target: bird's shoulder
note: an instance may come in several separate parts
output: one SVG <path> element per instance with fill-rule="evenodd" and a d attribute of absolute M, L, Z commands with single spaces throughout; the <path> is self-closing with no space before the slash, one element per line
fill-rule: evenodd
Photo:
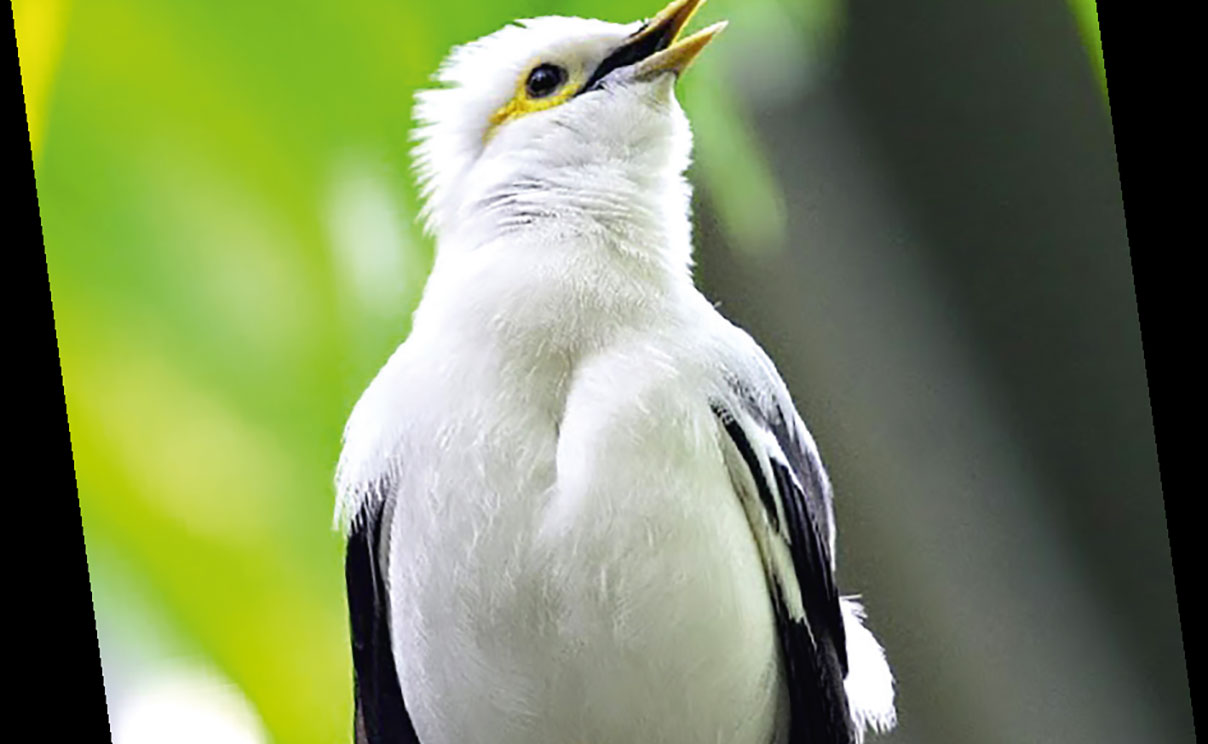
<path fill-rule="evenodd" d="M 707 405 L 719 401 L 757 416 L 769 426 L 782 427 L 801 440 L 801 446 L 813 449 L 813 439 L 801 435 L 805 427 L 786 385 L 773 360 L 749 333 L 728 319 L 700 294 L 684 301 L 674 316 L 617 334 L 612 341 L 584 359 L 575 370 L 571 394 L 581 393 L 583 397 L 607 397 L 621 404 L 627 400 L 638 406 L 652 398 L 690 399 Z"/>
<path fill-rule="evenodd" d="M 353 407 L 343 431 L 341 451 L 336 470 L 337 503 L 335 516 L 337 524 L 347 529 L 356 517 L 392 491 L 400 469 L 400 445 L 408 429 L 437 414 L 439 408 L 427 379 L 438 373 L 423 349 L 423 338 L 414 333 L 396 349 L 362 393 Z"/>
<path fill-rule="evenodd" d="M 676 317 L 618 335 L 612 342 L 581 362 L 575 370 L 566 405 L 566 416 L 573 417 L 584 411 L 609 416 L 629 429 L 657 427 L 704 412 L 713 426 L 717 417 L 739 420 L 761 442 L 783 451 L 782 458 L 803 477 L 809 475 L 820 497 L 829 499 L 830 489 L 816 445 L 796 407 L 786 383 L 769 355 L 748 332 L 731 322 L 701 296 L 698 301 L 686 302 Z"/>
<path fill-rule="evenodd" d="M 710 400 L 730 438 L 745 437 L 757 455 L 756 459 L 771 468 L 782 467 L 795 487 L 782 496 L 803 499 L 821 531 L 828 558 L 833 567 L 835 540 L 832 487 L 818 445 L 800 412 L 786 383 L 770 356 L 747 332 L 723 318 L 724 330 L 718 334 L 725 340 L 717 371 L 724 381 L 722 392 Z"/>
<path fill-rule="evenodd" d="M 578 399 L 596 399 L 598 404 L 624 407 L 641 406 L 655 399 L 706 403 L 709 398 L 728 393 L 730 379 L 739 378 L 747 385 L 763 389 L 776 386 L 778 380 L 773 367 L 765 367 L 756 357 L 766 358 L 753 339 L 702 300 L 698 302 L 683 302 L 672 314 L 627 328 L 617 329 L 606 342 L 578 361 L 573 370 L 567 407 L 572 407 Z"/>
<path fill-rule="evenodd" d="M 705 345 L 709 372 L 717 380 L 711 403 L 727 408 L 733 414 L 751 418 L 755 424 L 777 438 L 787 457 L 795 459 L 799 456 L 814 460 L 819 460 L 817 448 L 782 375 L 771 357 L 752 335 L 710 306 L 707 321 L 701 324 L 707 331 L 710 341 Z M 805 467 L 806 463 L 796 462 L 795 466 Z"/>

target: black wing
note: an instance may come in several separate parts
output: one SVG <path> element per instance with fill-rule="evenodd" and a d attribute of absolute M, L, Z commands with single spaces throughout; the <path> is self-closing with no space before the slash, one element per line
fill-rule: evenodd
<path fill-rule="evenodd" d="M 355 744 L 420 744 L 404 704 L 392 650 L 386 577 L 387 553 L 383 549 L 388 520 L 387 499 L 371 499 L 363 506 L 350 531 L 345 563 L 355 680 Z"/>
<path fill-rule="evenodd" d="M 727 453 L 735 489 L 743 498 L 764 558 L 789 691 L 790 709 L 789 744 L 851 744 L 857 740 L 844 688 L 848 665 L 845 633 L 834 575 L 831 493 L 817 451 L 786 394 L 756 395 L 750 386 L 731 380 L 732 399 L 714 402 L 713 409 L 734 449 Z M 786 552 L 790 560 L 776 560 Z"/>

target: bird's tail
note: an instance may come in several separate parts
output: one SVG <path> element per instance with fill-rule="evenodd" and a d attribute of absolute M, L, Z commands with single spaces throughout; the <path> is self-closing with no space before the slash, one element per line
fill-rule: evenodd
<path fill-rule="evenodd" d="M 844 685 L 855 730 L 857 744 L 862 744 L 867 729 L 881 734 L 893 728 L 897 719 L 894 704 L 894 680 L 886 659 L 884 650 L 864 624 L 866 614 L 857 597 L 840 597 L 840 603 L 844 625 L 849 666 Z"/>

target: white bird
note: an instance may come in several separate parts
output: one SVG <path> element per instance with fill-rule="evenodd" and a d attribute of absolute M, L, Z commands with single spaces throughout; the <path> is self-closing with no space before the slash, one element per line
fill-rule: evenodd
<path fill-rule="evenodd" d="M 522 21 L 454 50 L 435 77 L 441 86 L 417 95 L 417 158 L 428 228 L 437 238 L 437 256 L 410 333 L 363 394 L 348 422 L 337 477 L 337 519 L 350 532 L 346 565 L 356 687 L 356 741 L 364 744 L 849 744 L 895 724 L 893 680 L 882 649 L 863 625 L 860 605 L 836 592 L 832 491 L 813 441 L 770 359 L 750 337 L 720 316 L 692 282 L 688 122 L 674 95 L 674 81 L 725 24 L 679 38 L 701 0 L 675 0 L 650 21 L 625 25 L 549 16 Z"/>

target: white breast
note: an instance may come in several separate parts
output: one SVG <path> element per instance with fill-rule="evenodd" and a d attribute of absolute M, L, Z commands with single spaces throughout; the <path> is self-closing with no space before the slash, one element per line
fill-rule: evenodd
<path fill-rule="evenodd" d="M 727 475 L 702 378 L 697 379 L 689 364 L 662 356 L 663 341 L 638 338 L 582 361 L 563 385 L 564 404 L 552 407 L 512 393 L 490 359 L 460 369 L 457 378 L 417 367 L 390 387 L 415 391 L 394 403 L 407 422 L 398 446 L 402 468 L 389 545 L 393 640 L 404 699 L 423 744 L 769 744 L 784 706 L 773 615 L 755 542 Z M 560 389 L 557 379 L 533 381 L 538 389 Z"/>

